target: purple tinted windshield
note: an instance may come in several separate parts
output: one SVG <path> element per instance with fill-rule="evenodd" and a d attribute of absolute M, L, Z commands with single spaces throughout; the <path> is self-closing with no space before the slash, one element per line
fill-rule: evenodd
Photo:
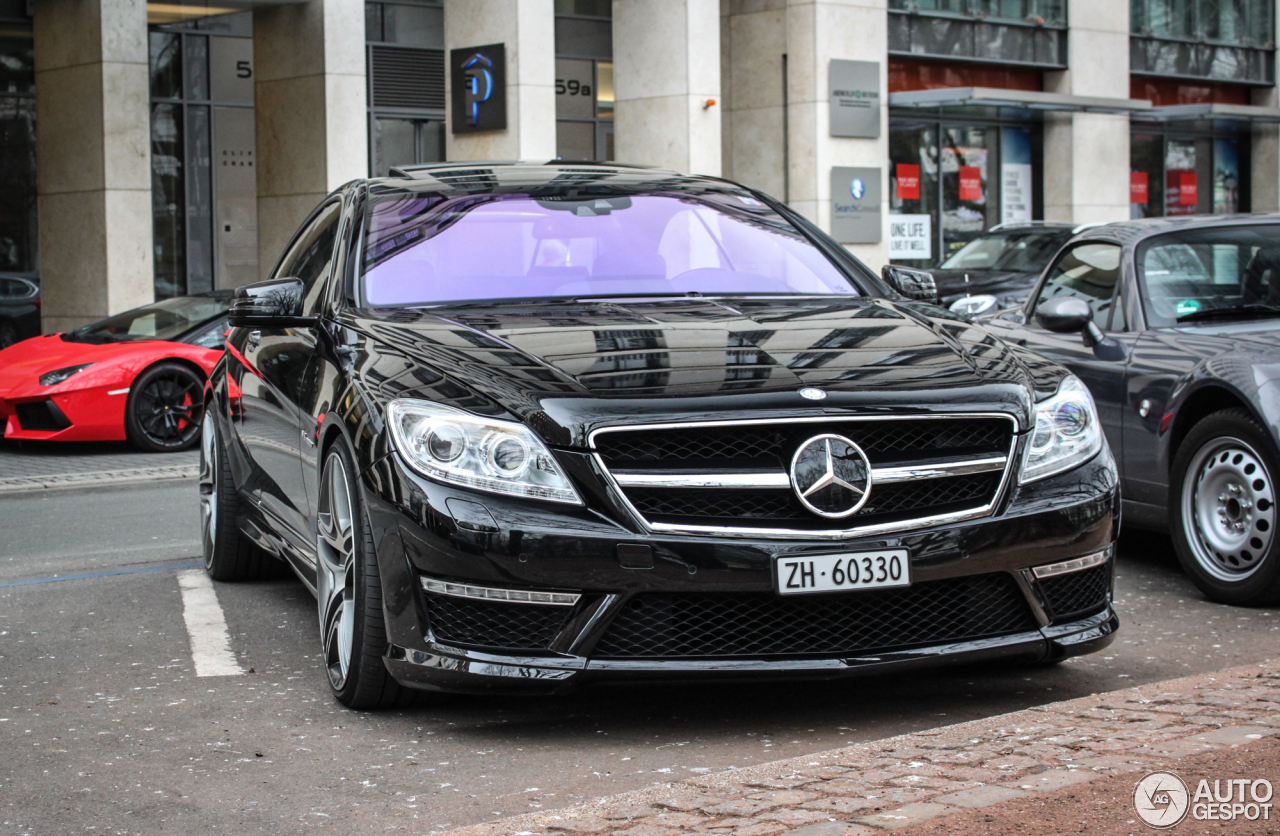
<path fill-rule="evenodd" d="M 372 305 L 403 305 L 468 300 L 662 294 L 859 294 L 849 280 L 785 219 L 753 197 L 729 193 L 552 199 L 513 195 L 450 198 L 410 195 L 374 201 L 366 228 L 363 282 L 365 300 Z"/>

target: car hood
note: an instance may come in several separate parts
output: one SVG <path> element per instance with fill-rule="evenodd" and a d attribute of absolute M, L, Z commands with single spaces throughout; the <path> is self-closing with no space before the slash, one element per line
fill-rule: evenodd
<path fill-rule="evenodd" d="M 832 414 L 842 412 L 1001 412 L 1013 414 L 1025 429 L 1033 399 L 1054 390 L 1063 370 L 1013 350 L 984 329 L 933 306 L 883 300 L 822 297 L 738 298 L 616 301 L 603 300 L 359 312 L 345 323 L 368 338 L 355 361 L 359 375 L 385 397 L 421 398 L 495 416 L 507 414 L 526 422 L 552 444 L 583 446 L 587 433 L 599 426 L 664 421 Z M 813 401 L 798 394 L 806 386 L 822 390 L 826 397 Z"/>

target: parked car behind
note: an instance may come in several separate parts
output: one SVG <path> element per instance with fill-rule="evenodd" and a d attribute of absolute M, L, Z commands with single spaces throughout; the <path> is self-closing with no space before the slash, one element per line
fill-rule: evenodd
<path fill-rule="evenodd" d="M 1013 306 L 1023 302 L 1043 270 L 1060 247 L 1080 228 L 1069 224 L 1030 222 L 999 225 L 971 241 L 937 267 L 927 271 L 934 276 L 942 304 L 957 312 L 972 316 Z"/>
<path fill-rule="evenodd" d="M 1033 349 L 1071 369 L 1092 391 L 1108 438 L 1120 464 L 1125 525 L 1170 531 L 1183 568 L 1206 595 L 1224 603 L 1261 605 L 1280 601 L 1280 540 L 1277 536 L 1276 479 L 1280 477 L 1280 215 L 1240 215 L 1138 220 L 1094 228 L 1075 235 L 1055 257 L 1022 307 L 982 318 L 983 323 L 1004 340 Z"/>
<path fill-rule="evenodd" d="M 40 293 L 38 284 L 27 279 L 10 276 L 0 276 L 0 350 L 20 341 L 40 334 Z"/>

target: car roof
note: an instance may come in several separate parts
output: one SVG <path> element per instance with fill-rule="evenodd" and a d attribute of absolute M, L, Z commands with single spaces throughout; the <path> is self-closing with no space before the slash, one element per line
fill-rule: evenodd
<path fill-rule="evenodd" d="M 719 191 L 744 188 L 719 178 L 684 174 L 669 170 L 631 164 L 552 160 L 547 162 L 527 161 L 479 161 L 440 163 L 392 168 L 390 176 L 367 180 L 369 191 L 373 195 L 412 192 L 427 192 L 452 196 L 512 193 L 559 194 L 583 190 L 629 194 L 651 191 Z"/>
<path fill-rule="evenodd" d="M 1264 224 L 1280 224 L 1280 213 L 1255 214 L 1251 213 L 1237 213 L 1220 215 L 1194 215 L 1143 219 L 1115 222 L 1091 228 L 1073 237 L 1072 242 L 1095 241 L 1104 241 L 1130 246 L 1148 238 L 1173 231 Z"/>

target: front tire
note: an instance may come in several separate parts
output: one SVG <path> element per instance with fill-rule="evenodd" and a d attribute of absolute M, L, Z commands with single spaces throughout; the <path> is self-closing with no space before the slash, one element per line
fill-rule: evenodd
<path fill-rule="evenodd" d="M 352 456 L 341 440 L 328 453 L 322 473 L 317 510 L 317 602 L 324 662 L 332 693 L 339 702 L 352 709 L 373 709 L 409 706 L 419 701 L 419 693 L 400 685 L 389 673 L 382 659 L 388 645 L 382 607 L 382 588 L 371 530 L 360 499 Z"/>
<path fill-rule="evenodd" d="M 203 382 L 196 372 L 181 363 L 161 362 L 147 369 L 136 379 L 130 388 L 125 416 L 126 434 L 130 442 L 139 449 L 149 452 L 172 452 L 187 449 L 197 443 L 200 434 L 201 416 L 203 412 Z"/>
<path fill-rule="evenodd" d="M 1222 604 L 1261 606 L 1280 601 L 1280 539 L 1276 535 L 1276 477 L 1280 475 L 1271 439 L 1244 409 L 1230 409 L 1208 416 L 1191 429 L 1175 457 L 1170 487 L 1175 551 L 1185 572 L 1205 595 Z"/>

